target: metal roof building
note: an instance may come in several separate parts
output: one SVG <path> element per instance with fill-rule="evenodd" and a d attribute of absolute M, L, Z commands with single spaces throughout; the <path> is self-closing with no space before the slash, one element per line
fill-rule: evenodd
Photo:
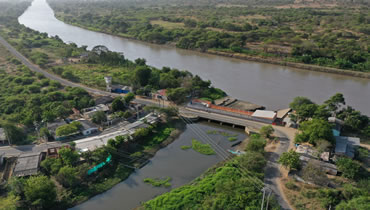
<path fill-rule="evenodd" d="M 360 146 L 360 139 L 355 137 L 349 137 L 339 136 L 335 136 L 336 143 L 335 154 L 338 155 L 343 155 L 348 157 L 353 158 L 355 154 L 355 148 L 356 146 Z"/>
<path fill-rule="evenodd" d="M 13 172 L 13 176 L 20 177 L 33 175 L 38 173 L 39 169 L 39 165 L 41 161 L 42 157 L 41 153 L 40 152 L 38 153 L 27 153 L 21 154 L 18 158 Z"/>
<path fill-rule="evenodd" d="M 262 118 L 266 119 L 275 120 L 277 115 L 274 111 L 261 110 L 257 110 L 251 115 L 254 117 Z"/>

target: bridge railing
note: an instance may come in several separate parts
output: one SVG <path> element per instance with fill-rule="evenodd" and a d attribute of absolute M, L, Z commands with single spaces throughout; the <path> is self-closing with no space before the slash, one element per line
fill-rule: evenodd
<path fill-rule="evenodd" d="M 273 122 L 273 120 L 266 119 L 254 117 L 249 115 L 245 115 L 232 112 L 228 112 L 223 110 L 214 109 L 210 108 L 200 105 L 187 104 L 187 106 L 186 107 L 203 111 L 207 112 L 212 113 L 220 114 L 228 116 L 235 117 L 242 119 L 250 120 L 263 123 L 272 124 Z"/>

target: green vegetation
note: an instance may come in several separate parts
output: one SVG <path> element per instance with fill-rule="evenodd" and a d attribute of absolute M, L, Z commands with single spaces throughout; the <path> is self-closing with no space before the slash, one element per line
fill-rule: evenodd
<path fill-rule="evenodd" d="M 203 144 L 199 141 L 195 139 L 192 139 L 192 148 L 196 151 L 202 154 L 207 155 L 212 155 L 216 154 L 215 152 L 212 148 L 210 144 Z"/>
<path fill-rule="evenodd" d="M 235 141 L 239 138 L 235 137 L 228 137 L 228 141 L 233 142 L 231 141 Z"/>
<path fill-rule="evenodd" d="M 208 129 L 207 134 L 220 135 L 224 136 L 225 137 L 236 137 L 239 135 L 237 134 L 232 134 L 224 131 L 214 130 L 209 130 Z"/>
<path fill-rule="evenodd" d="M 267 59 L 301 63 L 359 71 L 369 72 L 370 68 L 368 47 L 369 43 L 369 5 L 364 1 L 334 1 L 339 5 L 345 5 L 345 7 L 325 7 L 325 4 L 309 2 L 307 4 L 318 4 L 323 8 L 311 8 L 303 2 L 302 8 L 294 8 L 292 0 L 273 1 L 215 1 L 211 3 L 207 1 L 193 1 L 185 3 L 177 1 L 145 2 L 118 1 L 106 2 L 97 1 L 51 0 L 51 5 L 56 12 L 56 16 L 65 22 L 92 30 L 99 31 L 159 44 L 173 44 L 180 48 L 199 50 L 205 52 L 217 52 L 267 58 Z M 285 5 L 277 8 L 275 5 Z"/>
<path fill-rule="evenodd" d="M 260 189 L 256 188 L 250 177 L 246 177 L 239 167 L 243 167 L 255 180 L 263 180 L 266 161 L 263 153 L 249 150 L 247 150 L 245 154 L 234 158 L 225 162 L 221 163 L 210 169 L 202 175 L 190 183 L 181 187 L 159 196 L 143 204 L 144 209 L 246 209 L 259 209 L 261 205 L 261 199 L 262 193 Z M 269 209 L 279 209 L 279 207 L 275 200 L 271 199 L 269 202 Z"/>
<path fill-rule="evenodd" d="M 184 145 L 182 146 L 181 147 L 182 150 L 187 150 L 192 148 L 192 146 Z"/>
<path fill-rule="evenodd" d="M 316 145 L 318 141 L 325 140 L 334 143 L 333 134 L 331 130 L 332 129 L 332 125 L 328 123 L 328 117 L 334 116 L 344 122 L 344 125 L 340 131 L 345 135 L 358 136 L 365 142 L 370 139 L 370 126 L 369 124 L 370 120 L 368 116 L 360 114 L 362 113 L 354 109 L 350 106 L 346 105 L 345 99 L 341 93 L 337 93 L 331 97 L 321 105 L 317 105 L 309 99 L 304 97 L 296 97 L 290 105 L 290 107 L 296 112 L 289 116 L 295 121 L 300 123 L 299 130 L 302 132 L 296 136 L 296 142 L 308 142 L 314 145 Z"/>
<path fill-rule="evenodd" d="M 278 162 L 288 168 L 289 170 L 294 169 L 299 169 L 300 166 L 299 153 L 298 153 L 293 150 L 289 150 L 291 151 L 285 152 L 280 156 Z"/>
<path fill-rule="evenodd" d="M 76 121 L 73 121 L 72 123 L 64 125 L 61 126 L 56 129 L 56 136 L 67 136 L 73 134 L 75 134 L 79 132 L 82 126 L 80 122 Z"/>
<path fill-rule="evenodd" d="M 249 139 L 246 149 L 248 151 L 254 151 L 258 152 L 263 153 L 265 147 L 267 143 L 265 139 L 258 134 L 252 134 Z"/>
<path fill-rule="evenodd" d="M 270 125 L 265 125 L 267 126 L 263 126 L 260 130 L 260 134 L 265 138 L 269 138 L 267 139 L 271 138 L 271 136 L 274 132 L 274 128 Z"/>
<path fill-rule="evenodd" d="M 166 178 L 162 180 L 162 179 L 155 178 L 157 179 L 149 178 L 145 178 L 143 181 L 146 183 L 148 183 L 155 187 L 170 187 L 171 185 L 170 180 L 171 182 L 171 178 L 169 177 Z"/>

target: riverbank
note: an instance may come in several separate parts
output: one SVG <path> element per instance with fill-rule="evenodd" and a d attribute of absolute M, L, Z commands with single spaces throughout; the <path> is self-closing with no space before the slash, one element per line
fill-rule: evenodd
<path fill-rule="evenodd" d="M 70 195 L 71 199 L 67 205 L 70 208 L 79 205 L 95 196 L 106 192 L 125 180 L 138 170 L 150 162 L 150 159 L 154 157 L 159 150 L 168 146 L 176 140 L 186 128 L 185 124 L 179 120 L 174 120 L 158 125 L 153 131 L 155 132 L 150 136 L 145 137 L 140 140 L 141 144 L 133 143 L 128 147 L 132 147 L 130 153 L 131 153 L 130 158 L 137 160 L 129 164 L 139 168 L 135 170 L 129 167 L 124 163 L 122 166 L 122 161 L 127 158 L 120 155 L 123 151 L 118 150 L 116 151 L 110 151 L 113 149 L 104 149 L 112 153 L 112 164 L 101 170 L 99 172 L 93 179 L 95 183 L 90 184 L 85 188 L 78 188 L 71 190 L 78 193 Z M 172 129 L 171 133 L 167 134 L 169 128 Z M 160 139 L 164 137 L 164 140 Z"/>
<path fill-rule="evenodd" d="M 189 51 L 194 51 L 200 53 L 226 57 L 249 61 L 257 62 L 290 67 L 304 70 L 320 72 L 340 75 L 353 77 L 366 79 L 370 79 L 370 73 L 360 72 L 361 71 L 346 70 L 315 65 L 300 63 L 286 61 L 282 59 L 271 58 L 267 58 L 256 56 L 252 56 L 240 53 L 222 52 L 223 51 L 209 50 L 203 51 L 199 50 L 195 50 L 183 49 L 179 48 L 179 49 Z M 120 33 L 120 34 L 111 33 L 99 30 L 98 28 L 89 27 L 76 23 L 72 23 L 64 20 L 62 17 L 55 14 L 55 18 L 67 24 L 71 25 L 85 29 L 109 35 L 120 37 L 126 39 L 133 40 L 144 43 L 175 48 L 177 48 L 175 44 L 172 43 L 160 44 L 143 41 L 129 35 Z"/>

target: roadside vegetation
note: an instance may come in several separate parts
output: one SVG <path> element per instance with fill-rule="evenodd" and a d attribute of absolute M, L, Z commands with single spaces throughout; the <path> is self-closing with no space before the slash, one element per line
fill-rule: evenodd
<path fill-rule="evenodd" d="M 146 2 L 139 3 L 114 1 L 110 2 L 95 1 L 49 0 L 52 7 L 56 12 L 56 16 L 64 22 L 83 27 L 88 29 L 159 44 L 171 44 L 179 48 L 195 50 L 206 52 L 221 52 L 227 55 L 241 55 L 266 58 L 266 59 L 300 63 L 366 72 L 370 71 L 369 54 L 368 50 L 370 29 L 369 5 L 364 1 L 351 2 L 347 1 L 336 1 L 334 6 L 319 3 L 313 9 L 308 6 L 312 2 L 308 2 L 301 7 L 295 8 L 292 1 L 250 1 L 241 3 L 226 1 L 218 1 L 214 4 L 210 4 L 206 1 L 194 1 L 185 3 L 176 1 Z M 275 7 L 282 4 L 287 7 Z"/>

